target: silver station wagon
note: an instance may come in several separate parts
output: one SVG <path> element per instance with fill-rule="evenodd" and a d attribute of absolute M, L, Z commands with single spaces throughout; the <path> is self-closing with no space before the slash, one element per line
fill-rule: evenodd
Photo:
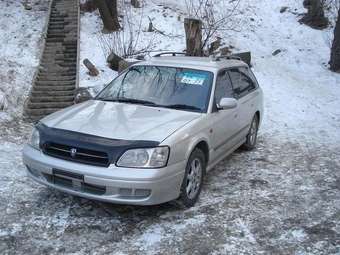
<path fill-rule="evenodd" d="M 28 176 L 37 182 L 77 196 L 114 203 L 142 205 L 153 205 L 175 200 L 188 207 L 193 206 L 197 200 L 201 191 L 204 177 L 221 160 L 241 146 L 249 150 L 255 148 L 258 130 L 263 114 L 263 94 L 254 75 L 248 65 L 238 59 L 224 58 L 209 58 L 178 56 L 167 56 L 161 54 L 146 61 L 140 62 L 128 68 L 102 90 L 95 98 L 49 115 L 36 124 L 29 143 L 23 150 L 23 160 L 27 168 Z"/>

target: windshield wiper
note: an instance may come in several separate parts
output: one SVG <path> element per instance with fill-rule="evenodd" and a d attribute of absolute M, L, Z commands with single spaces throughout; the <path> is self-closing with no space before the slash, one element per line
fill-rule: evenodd
<path fill-rule="evenodd" d="M 150 101 L 138 99 L 128 98 L 119 97 L 117 98 L 98 98 L 98 100 L 104 101 L 115 102 L 119 102 L 135 104 L 149 105 L 153 106 L 156 105 L 155 103 Z"/>
<path fill-rule="evenodd" d="M 172 105 L 161 105 L 161 107 L 169 108 L 172 109 L 176 109 L 191 110 L 197 111 L 201 112 L 203 110 L 197 107 L 183 104 L 174 104 Z"/>

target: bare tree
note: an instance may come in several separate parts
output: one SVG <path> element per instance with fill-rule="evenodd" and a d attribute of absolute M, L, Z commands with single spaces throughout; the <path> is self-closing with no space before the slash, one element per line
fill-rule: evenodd
<path fill-rule="evenodd" d="M 155 38 L 149 34 L 148 39 L 142 38 L 142 21 L 146 18 L 144 14 L 144 10 L 143 6 L 134 12 L 132 9 L 131 4 L 126 3 L 124 0 L 119 1 L 120 11 L 122 18 L 121 22 L 122 28 L 118 31 L 108 34 L 103 34 L 98 38 L 102 48 L 105 57 L 108 57 L 112 53 L 123 58 L 127 58 L 134 57 L 138 55 L 148 53 L 152 51 L 155 47 L 153 40 Z M 137 11 L 138 15 L 135 15 Z"/>
<path fill-rule="evenodd" d="M 304 17 L 300 19 L 300 22 L 305 24 L 313 28 L 318 29 L 323 29 L 328 27 L 329 23 L 328 19 L 325 15 L 324 9 L 326 1 L 327 0 L 304 0 L 303 3 L 304 7 L 307 8 L 308 12 L 304 15 Z"/>
<path fill-rule="evenodd" d="M 340 7 L 338 11 L 338 16 L 334 31 L 334 38 L 331 50 L 330 67 L 331 70 L 336 72 L 340 72 Z"/>
<path fill-rule="evenodd" d="M 227 1 L 229 0 L 185 0 L 186 8 L 188 17 L 192 19 L 197 19 L 202 21 L 202 45 L 201 43 L 202 52 L 206 51 L 210 43 L 214 40 L 216 36 L 219 31 L 237 30 L 239 23 L 234 18 L 240 14 L 239 9 L 240 4 L 241 0 Z"/>

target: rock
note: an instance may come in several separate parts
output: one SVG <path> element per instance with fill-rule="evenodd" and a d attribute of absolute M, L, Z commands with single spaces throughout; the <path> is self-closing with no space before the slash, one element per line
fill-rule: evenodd
<path fill-rule="evenodd" d="M 283 51 L 280 49 L 275 50 L 272 54 L 274 56 L 275 56 L 281 53 Z"/>
<path fill-rule="evenodd" d="M 26 2 L 24 2 L 23 5 L 26 11 L 27 10 L 32 10 L 32 6 Z"/>
<path fill-rule="evenodd" d="M 287 6 L 283 6 L 282 8 L 281 6 L 280 13 L 283 13 L 287 11 L 288 9 L 288 7 Z"/>
<path fill-rule="evenodd" d="M 120 61 L 124 60 L 124 59 L 112 52 L 107 58 L 107 62 L 109 63 L 109 67 L 113 70 L 118 71 L 119 69 L 119 65 Z"/>
<path fill-rule="evenodd" d="M 81 103 L 85 101 L 89 100 L 93 98 L 91 94 L 90 93 L 87 88 L 83 88 L 81 87 L 77 89 L 75 93 L 75 97 L 74 101 L 76 104 Z"/>

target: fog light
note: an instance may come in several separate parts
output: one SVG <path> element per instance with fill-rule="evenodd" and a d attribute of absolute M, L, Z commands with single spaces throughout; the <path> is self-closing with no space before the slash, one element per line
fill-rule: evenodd
<path fill-rule="evenodd" d="M 136 189 L 135 192 L 135 196 L 142 197 L 147 197 L 151 194 L 151 190 L 147 189 Z"/>
<path fill-rule="evenodd" d="M 41 178 L 41 176 L 40 172 L 34 169 L 30 168 L 27 166 L 26 167 L 30 174 L 31 173 L 34 177 L 39 178 Z"/>

